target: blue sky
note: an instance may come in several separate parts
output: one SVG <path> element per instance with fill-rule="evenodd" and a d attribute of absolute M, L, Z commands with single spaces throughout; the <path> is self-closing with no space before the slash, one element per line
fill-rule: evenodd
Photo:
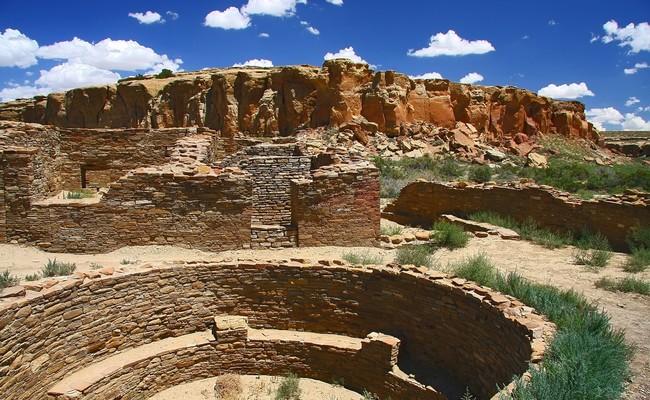
<path fill-rule="evenodd" d="M 0 101 L 92 84 L 107 83 L 139 73 L 154 73 L 164 68 L 186 71 L 248 63 L 263 65 L 322 64 L 325 56 L 342 56 L 365 61 L 378 70 L 392 69 L 413 76 L 430 76 L 485 85 L 516 86 L 556 98 L 574 98 L 585 103 L 590 121 L 605 129 L 650 129 L 650 0 L 593 1 L 497 2 L 480 1 L 296 0 L 233 0 L 193 1 L 139 0 L 102 2 L 86 0 L 47 1 L 31 2 L 0 0 Z"/>

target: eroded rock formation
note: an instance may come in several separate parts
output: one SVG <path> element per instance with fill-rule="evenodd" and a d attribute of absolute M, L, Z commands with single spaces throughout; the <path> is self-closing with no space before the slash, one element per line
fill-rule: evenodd
<path fill-rule="evenodd" d="M 220 130 L 222 134 L 246 133 L 252 136 L 290 135 L 298 128 L 338 127 L 362 116 L 381 131 L 396 136 L 405 125 L 424 122 L 452 130 L 460 122 L 472 124 L 478 132 L 496 140 L 514 139 L 517 134 L 558 133 L 565 136 L 593 139 L 597 133 L 591 124 L 586 121 L 583 104 L 575 101 L 558 101 L 539 96 L 529 91 L 512 87 L 490 87 L 456 83 L 445 80 L 412 80 L 408 76 L 392 71 L 373 72 L 365 65 L 343 60 L 329 60 L 321 68 L 310 66 L 293 66 L 270 68 L 241 68 L 215 69 L 184 73 L 165 79 L 126 80 L 116 84 L 75 89 L 65 92 L 0 104 L 0 119 L 44 124 L 70 128 L 156 128 L 197 126 Z"/>

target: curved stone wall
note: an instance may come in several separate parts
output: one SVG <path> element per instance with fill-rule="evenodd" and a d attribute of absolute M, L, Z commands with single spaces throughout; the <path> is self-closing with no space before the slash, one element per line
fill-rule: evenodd
<path fill-rule="evenodd" d="M 287 261 L 239 261 L 214 263 L 200 262 L 173 265 L 145 266 L 108 275 L 77 273 L 71 277 L 25 286 L 26 291 L 12 290 L 22 297 L 0 302 L 0 391 L 9 399 L 43 398 L 64 377 L 124 351 L 168 338 L 175 338 L 215 328 L 215 317 L 227 315 L 244 317 L 252 330 L 245 336 L 230 341 L 216 333 L 216 341 L 134 363 L 82 392 L 86 398 L 100 398 L 110 392 L 111 398 L 154 393 L 171 385 L 229 371 L 245 373 L 282 373 L 292 369 L 306 376 L 330 382 L 336 371 L 351 389 L 366 389 L 382 397 L 436 399 L 444 398 L 432 388 L 421 384 L 401 372 L 399 362 L 390 369 L 372 367 L 381 364 L 367 361 L 378 355 L 397 359 L 397 349 L 423 367 L 441 369 L 484 399 L 494 395 L 497 385 L 507 384 L 513 375 L 525 372 L 529 361 L 539 362 L 552 326 L 515 299 L 491 291 L 456 277 L 398 266 L 374 267 L 354 267 L 338 261 L 309 262 L 305 260 Z M 356 349 L 358 356 L 350 357 L 343 351 L 305 341 L 273 341 L 258 343 L 250 337 L 255 328 L 330 334 L 353 338 L 366 338 L 371 331 L 392 336 L 400 344 L 369 346 L 369 353 Z M 157 371 L 165 371 L 165 377 L 156 376 Z"/>

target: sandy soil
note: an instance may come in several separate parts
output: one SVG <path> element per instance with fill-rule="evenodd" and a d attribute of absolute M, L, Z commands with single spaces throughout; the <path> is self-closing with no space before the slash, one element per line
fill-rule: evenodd
<path fill-rule="evenodd" d="M 608 313 L 614 326 L 625 330 L 629 342 L 638 348 L 631 367 L 635 375 L 624 398 L 631 400 L 650 399 L 650 296 L 609 292 L 595 287 L 594 282 L 602 277 L 620 278 L 627 275 L 622 268 L 627 256 L 623 254 L 615 254 L 609 265 L 598 273 L 572 263 L 572 248 L 551 250 L 523 241 L 508 241 L 492 236 L 483 239 L 473 238 L 466 248 L 454 251 L 440 250 L 433 256 L 439 268 L 443 268 L 449 263 L 482 252 L 486 253 L 498 268 L 508 271 L 516 271 L 533 281 L 553 285 L 563 289 L 573 289 L 581 293 Z M 288 249 L 278 250 L 244 250 L 213 253 L 168 246 L 152 246 L 124 248 L 110 253 L 90 255 L 59 254 L 47 253 L 35 248 L 14 245 L 0 244 L 0 270 L 9 269 L 11 273 L 20 277 L 38 271 L 47 260 L 55 258 L 60 261 L 74 262 L 81 271 L 89 270 L 92 263 L 107 266 L 130 268 L 126 262 L 171 262 L 175 260 L 191 260 L 195 259 L 214 260 L 226 258 L 277 258 L 300 257 L 316 260 L 326 258 L 340 258 L 347 252 L 367 252 L 373 255 L 381 255 L 384 262 L 392 262 L 395 250 L 375 248 L 354 248 L 332 247 Z M 182 395 L 186 399 L 204 399 L 201 394 L 201 388 L 192 392 L 197 396 Z M 650 271 L 638 274 L 638 278 L 650 279 Z M 314 397 L 328 400 L 328 397 Z"/>
<path fill-rule="evenodd" d="M 159 393 L 149 398 L 149 400 L 175 400 L 179 399 L 206 400 L 215 400 L 214 389 L 216 378 L 208 378 L 197 381 L 173 387 Z M 311 379 L 300 379 L 301 400 L 363 400 L 362 395 L 339 386 L 335 386 L 331 384 Z M 273 400 L 281 378 L 263 375 L 242 375 L 241 380 L 243 390 L 238 400 Z"/>

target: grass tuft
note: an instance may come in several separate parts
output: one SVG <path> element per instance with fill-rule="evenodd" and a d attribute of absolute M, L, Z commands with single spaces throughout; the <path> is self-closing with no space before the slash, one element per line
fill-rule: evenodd
<path fill-rule="evenodd" d="M 16 275 L 11 275 L 8 269 L 6 269 L 1 273 L 0 274 L 0 288 L 4 288 L 17 285 L 19 283 L 19 279 Z"/>
<path fill-rule="evenodd" d="M 429 245 L 422 244 L 420 245 L 407 245 L 399 247 L 396 252 L 395 262 L 402 265 L 409 265 L 424 266 L 430 268 L 433 266 L 432 254 L 435 252 L 435 248 Z"/>
<path fill-rule="evenodd" d="M 363 253 L 353 252 L 347 252 L 342 255 L 343 259 L 351 264 L 356 265 L 379 265 L 383 264 L 383 256 L 379 255 L 374 256 L 369 253 L 369 251 Z"/>
<path fill-rule="evenodd" d="M 464 231 L 463 227 L 446 221 L 440 221 L 435 223 L 434 228 L 434 241 L 438 246 L 450 249 L 456 249 L 465 247 L 469 240 L 469 234 Z"/>
<path fill-rule="evenodd" d="M 401 234 L 404 228 L 398 225 L 392 225 L 394 226 L 386 227 L 382 227 L 381 230 L 381 235 L 392 236 Z"/>
<path fill-rule="evenodd" d="M 540 368 L 533 367 L 529 369 L 531 376 L 530 381 L 520 378 L 515 379 L 515 389 L 511 398 L 520 400 L 565 399 L 618 399 L 624 389 L 626 380 L 630 377 L 628 365 L 634 351 L 625 341 L 623 331 L 613 329 L 608 316 L 589 303 L 583 296 L 572 290 L 562 291 L 552 286 L 532 283 L 515 273 L 504 274 L 499 272 L 483 253 L 463 261 L 449 266 L 450 272 L 515 297 L 544 314 L 557 325 L 558 331 L 552 340 Z"/>
<path fill-rule="evenodd" d="M 552 249 L 565 247 L 573 242 L 571 235 L 558 233 L 542 228 L 532 219 L 528 219 L 521 224 L 512 218 L 507 216 L 503 216 L 491 211 L 483 211 L 470 214 L 468 218 L 474 221 L 489 223 L 493 225 L 499 226 L 510 229 L 518 233 L 524 239 L 547 248 Z"/>
<path fill-rule="evenodd" d="M 41 274 L 43 277 L 47 277 L 62 276 L 69 275 L 76 270 L 76 263 L 66 263 L 57 261 L 56 258 L 53 260 L 48 259 L 48 261 L 41 269 Z"/>
<path fill-rule="evenodd" d="M 650 282 L 642 279 L 638 279 L 634 277 L 627 277 L 620 280 L 616 280 L 609 278 L 602 278 L 595 283 L 596 287 L 615 292 L 636 293 L 644 295 L 650 295 Z"/>
<path fill-rule="evenodd" d="M 299 377 L 293 373 L 289 372 L 286 376 L 282 378 L 276 391 L 274 398 L 274 400 L 299 400 L 301 395 L 301 390 L 299 386 Z"/>
<path fill-rule="evenodd" d="M 612 257 L 611 248 L 606 237 L 599 233 L 595 233 L 584 230 L 576 241 L 577 248 L 573 255 L 574 262 L 580 265 L 584 265 L 593 270 L 603 268 L 607 265 Z"/>

